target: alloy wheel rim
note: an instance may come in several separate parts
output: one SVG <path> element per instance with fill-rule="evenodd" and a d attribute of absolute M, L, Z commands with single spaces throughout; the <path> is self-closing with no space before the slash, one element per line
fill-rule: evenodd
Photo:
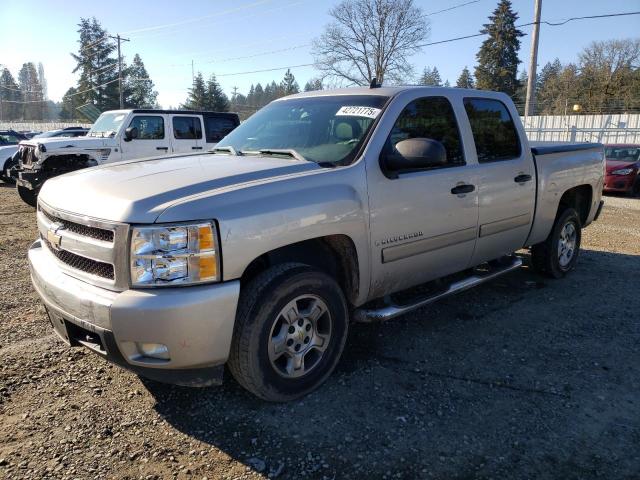
<path fill-rule="evenodd" d="M 274 320 L 269 335 L 268 354 L 271 365 L 280 376 L 287 378 L 298 378 L 315 369 L 320 362 L 330 342 L 332 331 L 332 319 L 326 302 L 318 296 L 309 294 L 298 296 L 283 307 Z"/>
<path fill-rule="evenodd" d="M 570 222 L 565 224 L 560 233 L 560 236 L 558 244 L 558 260 L 561 267 L 564 268 L 568 267 L 575 254 L 575 251 L 577 239 L 577 231 L 575 225 Z"/>

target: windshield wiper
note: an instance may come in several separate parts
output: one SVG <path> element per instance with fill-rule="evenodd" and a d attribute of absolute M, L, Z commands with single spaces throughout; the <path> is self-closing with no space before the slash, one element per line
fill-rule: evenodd
<path fill-rule="evenodd" d="M 215 147 L 208 151 L 211 153 L 227 153 L 236 156 L 241 156 L 243 152 L 237 152 L 234 147 L 230 146 L 225 146 L 221 147 Z"/>
<path fill-rule="evenodd" d="M 263 155 L 280 155 L 289 156 L 297 160 L 302 161 L 309 161 L 297 151 L 293 149 L 261 149 L 257 151 Z"/>

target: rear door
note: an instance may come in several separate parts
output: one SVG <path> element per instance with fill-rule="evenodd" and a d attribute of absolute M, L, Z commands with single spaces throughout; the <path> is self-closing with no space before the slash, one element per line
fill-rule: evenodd
<path fill-rule="evenodd" d="M 514 121 L 517 112 L 509 110 L 505 103 L 498 99 L 490 98 L 464 98 L 464 104 L 475 145 L 475 154 L 478 165 L 479 235 L 472 261 L 474 265 L 512 253 L 524 245 L 530 230 L 535 204 L 535 170 L 530 150 L 519 142 L 524 130 L 519 130 Z"/>
<path fill-rule="evenodd" d="M 126 128 L 135 127 L 138 133 L 137 137 L 129 141 L 122 141 L 121 146 L 122 160 L 160 156 L 169 152 L 171 143 L 168 134 L 164 115 L 140 114 L 134 114 Z"/>
<path fill-rule="evenodd" d="M 172 135 L 171 141 L 173 153 L 194 153 L 203 149 L 203 131 L 201 117 L 196 115 L 171 115 Z"/>

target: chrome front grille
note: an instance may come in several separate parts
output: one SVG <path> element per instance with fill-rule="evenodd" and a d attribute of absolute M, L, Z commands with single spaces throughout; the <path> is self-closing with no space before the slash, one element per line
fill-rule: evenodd
<path fill-rule="evenodd" d="M 55 217 L 39 207 L 39 209 L 44 216 L 52 223 L 58 223 L 62 225 L 64 229 L 82 236 L 90 237 L 99 240 L 112 243 L 114 240 L 114 231 L 80 224 L 60 218 Z"/>
<path fill-rule="evenodd" d="M 129 230 L 128 224 L 106 221 L 75 214 L 49 207 L 46 203 L 39 201 L 37 215 L 38 227 L 43 246 L 54 256 L 62 270 L 69 275 L 101 287 L 118 291 L 128 288 L 129 266 L 127 250 Z"/>
<path fill-rule="evenodd" d="M 35 154 L 36 152 L 36 147 L 28 145 L 23 145 L 19 146 L 20 158 L 24 166 L 30 166 L 37 161 Z"/>
<path fill-rule="evenodd" d="M 86 273 L 92 275 L 112 280 L 115 279 L 114 269 L 113 265 L 83 257 L 64 250 L 56 250 L 46 238 L 41 238 L 43 242 L 54 256 L 59 260 L 70 267 Z"/>

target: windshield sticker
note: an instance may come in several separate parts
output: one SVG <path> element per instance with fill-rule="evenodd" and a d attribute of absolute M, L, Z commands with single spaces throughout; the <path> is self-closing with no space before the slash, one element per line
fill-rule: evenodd
<path fill-rule="evenodd" d="M 381 109 L 371 107 L 361 106 L 342 106 L 335 115 L 338 116 L 356 116 L 369 118 L 374 119 L 381 113 Z"/>

